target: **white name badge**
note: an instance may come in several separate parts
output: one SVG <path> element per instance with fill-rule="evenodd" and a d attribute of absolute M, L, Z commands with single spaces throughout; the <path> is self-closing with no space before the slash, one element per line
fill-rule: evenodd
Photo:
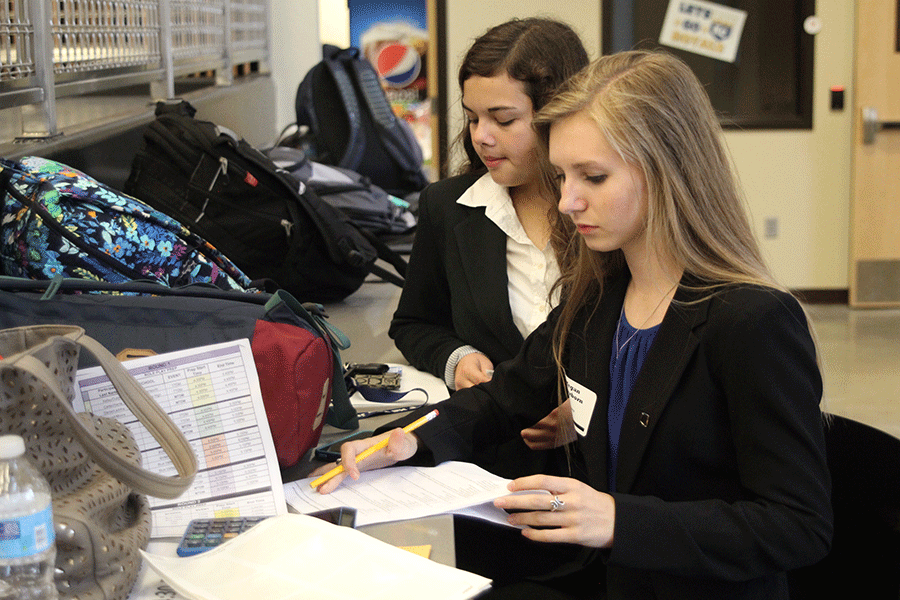
<path fill-rule="evenodd" d="M 573 416 L 574 425 L 577 433 L 582 436 L 586 436 L 597 399 L 596 393 L 566 376 L 566 381 L 567 391 Z"/>

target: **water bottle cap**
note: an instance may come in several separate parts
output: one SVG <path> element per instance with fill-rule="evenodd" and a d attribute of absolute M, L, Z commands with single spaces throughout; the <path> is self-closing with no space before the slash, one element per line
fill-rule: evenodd
<path fill-rule="evenodd" d="M 10 459 L 18 457 L 24 454 L 25 450 L 25 445 L 24 440 L 21 436 L 13 434 L 0 436 L 0 459 Z"/>

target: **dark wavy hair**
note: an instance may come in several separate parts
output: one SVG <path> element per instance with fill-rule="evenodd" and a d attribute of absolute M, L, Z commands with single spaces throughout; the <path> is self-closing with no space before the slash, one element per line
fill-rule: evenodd
<path fill-rule="evenodd" d="M 548 18 L 535 17 L 522 19 L 514 19 L 493 27 L 476 39 L 466 54 L 459 70 L 458 83 L 461 91 L 466 80 L 473 76 L 492 77 L 506 72 L 511 78 L 523 82 L 525 92 L 531 100 L 533 110 L 537 111 L 549 101 L 555 91 L 565 80 L 588 64 L 589 58 L 578 35 L 567 24 Z M 461 143 L 467 159 L 460 167 L 461 173 L 485 170 L 484 166 L 474 149 L 469 128 L 467 122 L 457 137 L 457 143 Z"/>

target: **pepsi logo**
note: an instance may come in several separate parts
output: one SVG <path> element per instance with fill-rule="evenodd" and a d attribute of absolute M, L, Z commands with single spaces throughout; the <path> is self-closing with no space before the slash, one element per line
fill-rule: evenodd
<path fill-rule="evenodd" d="M 421 58 L 419 54 L 413 47 L 403 44 L 390 44 L 383 47 L 378 53 L 376 69 L 383 80 L 388 86 L 395 88 L 403 88 L 414 82 L 421 72 Z"/>

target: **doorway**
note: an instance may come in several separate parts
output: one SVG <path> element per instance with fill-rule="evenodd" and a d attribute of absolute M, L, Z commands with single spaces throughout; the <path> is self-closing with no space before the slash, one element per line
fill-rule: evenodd
<path fill-rule="evenodd" d="M 900 25 L 897 0 L 867 0 L 857 3 L 857 18 L 854 119 L 850 252 L 850 305 L 856 307 L 900 307 Z"/>

